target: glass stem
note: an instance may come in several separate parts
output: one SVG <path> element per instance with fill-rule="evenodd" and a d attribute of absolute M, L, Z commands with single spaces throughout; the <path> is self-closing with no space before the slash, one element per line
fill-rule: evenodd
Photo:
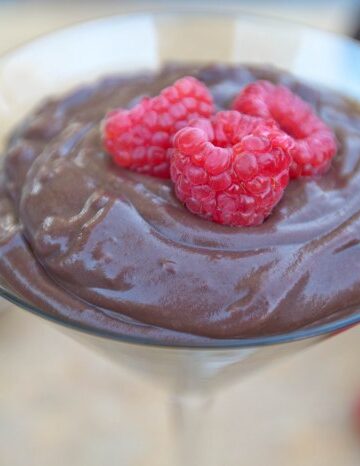
<path fill-rule="evenodd" d="M 212 397 L 210 393 L 199 393 L 183 393 L 175 395 L 171 398 L 171 410 L 174 438 L 174 466 L 210 466 L 214 464 L 213 451 L 209 452 L 209 447 L 212 443 L 208 439 L 209 430 L 207 429 L 209 412 L 212 404 Z"/>

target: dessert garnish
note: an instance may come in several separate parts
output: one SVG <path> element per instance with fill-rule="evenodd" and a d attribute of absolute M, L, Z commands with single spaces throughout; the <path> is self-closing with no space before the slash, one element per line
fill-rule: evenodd
<path fill-rule="evenodd" d="M 262 223 L 280 199 L 289 181 L 289 168 L 291 161 L 289 150 L 292 145 L 291 139 L 281 131 L 273 120 L 248 116 L 235 111 L 220 111 L 209 120 L 199 120 L 191 122 L 189 127 L 184 128 L 176 134 L 174 142 L 175 149 L 171 157 L 171 178 L 174 183 L 176 195 L 187 207 L 192 212 L 222 224 L 242 226 L 255 225 Z"/>
<path fill-rule="evenodd" d="M 261 224 L 270 214 L 281 198 L 291 178 L 321 175 L 327 171 L 337 150 L 336 138 L 333 132 L 320 118 L 311 106 L 285 86 L 277 86 L 266 80 L 259 80 L 244 87 L 235 98 L 232 105 L 233 110 L 215 112 L 212 96 L 208 88 L 194 77 L 186 76 L 165 89 L 157 96 L 152 98 L 146 97 L 131 109 L 116 109 L 108 113 L 103 123 L 104 146 L 118 165 L 128 169 L 162 178 L 172 178 L 176 196 L 191 212 L 217 223 L 234 226 L 253 226 Z"/>
<path fill-rule="evenodd" d="M 209 117 L 214 111 L 212 96 L 208 88 L 194 77 L 189 76 L 178 80 L 173 85 L 166 88 L 158 96 L 151 98 L 145 97 L 136 106 L 129 110 L 123 109 L 115 109 L 106 116 L 103 127 L 105 148 L 112 156 L 115 162 L 122 167 L 162 178 L 169 178 L 169 163 L 167 151 L 172 146 L 172 138 L 177 131 L 185 126 L 192 119 L 196 117 Z"/>
<path fill-rule="evenodd" d="M 303 176 L 309 176 L 320 175 L 326 172 L 337 149 L 336 139 L 333 132 L 316 114 L 311 106 L 285 86 L 275 85 L 268 81 L 260 80 L 246 86 L 234 100 L 233 108 L 243 113 L 264 118 L 273 118 L 284 132 L 293 138 L 294 144 L 290 150 L 290 154 L 293 160 L 290 169 L 290 178 L 296 178 Z"/>

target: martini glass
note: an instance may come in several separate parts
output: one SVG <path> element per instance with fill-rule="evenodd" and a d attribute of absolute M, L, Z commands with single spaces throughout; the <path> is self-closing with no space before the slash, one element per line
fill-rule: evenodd
<path fill-rule="evenodd" d="M 289 71 L 306 81 L 332 88 L 360 100 L 360 48 L 355 41 L 300 25 L 259 16 L 245 14 L 235 7 L 205 7 L 181 8 L 129 14 L 101 19 L 71 27 L 40 38 L 9 53 L 0 60 L 0 139 L 4 140 L 10 129 L 39 101 L 51 95 L 60 94 L 73 87 L 96 79 L 107 74 L 157 68 L 168 61 L 272 64 Z M 140 338 L 96 330 L 52 316 L 17 293 L 0 277 L 0 295 L 17 306 L 57 325 L 58 329 L 113 360 L 155 380 L 168 391 L 174 428 L 174 465 L 181 466 L 223 464 L 206 443 L 206 427 L 210 401 L 217 395 L 218 389 L 272 361 L 299 351 L 360 322 L 360 312 L 354 312 L 346 317 L 335 317 L 327 323 L 276 336 L 249 339 L 215 340 L 207 346 L 185 346 L 160 344 L 148 338 Z"/>

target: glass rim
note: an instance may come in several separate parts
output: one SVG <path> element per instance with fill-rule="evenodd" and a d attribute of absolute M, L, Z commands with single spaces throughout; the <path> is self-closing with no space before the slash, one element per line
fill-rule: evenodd
<path fill-rule="evenodd" d="M 236 349 L 283 344 L 311 338 L 324 336 L 328 334 L 335 333 L 360 323 L 360 310 L 348 316 L 330 322 L 276 335 L 246 338 L 218 339 L 213 339 L 205 343 L 172 343 L 148 337 L 125 335 L 115 331 L 99 329 L 79 323 L 68 321 L 60 316 L 54 316 L 31 304 L 0 284 L 0 296 L 15 305 L 38 316 L 68 329 L 85 334 L 120 342 L 155 347 L 163 347 L 177 349 L 211 350 L 230 349 Z M 354 39 L 338 33 L 322 30 L 298 21 L 278 18 L 274 16 L 248 12 L 244 9 L 231 5 L 212 5 L 196 4 L 183 6 L 178 4 L 173 6 L 167 5 L 166 7 L 159 5 L 152 8 L 130 8 L 123 13 L 108 15 L 85 21 L 78 21 L 64 27 L 59 27 L 48 33 L 40 34 L 32 39 L 5 51 L 0 57 L 0 61 L 8 59 L 23 48 L 33 45 L 40 41 L 66 31 L 80 27 L 117 18 L 124 20 L 130 17 L 138 17 L 146 15 L 157 17 L 166 17 L 178 15 L 186 16 L 198 14 L 205 14 L 209 16 L 231 17 L 235 16 L 279 25 L 290 25 L 304 31 L 312 31 L 325 36 L 330 36 L 357 47 L 360 52 L 360 44 Z"/>
<path fill-rule="evenodd" d="M 341 41 L 354 45 L 360 50 L 359 41 L 352 37 L 344 34 L 319 28 L 308 24 L 300 20 L 281 18 L 275 15 L 247 11 L 246 8 L 232 4 L 224 4 L 220 6 L 217 4 L 204 4 L 204 2 L 198 3 L 196 1 L 185 5 L 177 2 L 165 6 L 161 4 L 154 5 L 150 8 L 143 5 L 130 5 L 125 6 L 124 11 L 119 13 L 107 14 L 102 15 L 86 20 L 77 20 L 67 25 L 56 27 L 50 31 L 37 34 L 30 39 L 11 47 L 0 54 L 0 61 L 11 57 L 23 48 L 33 45 L 42 40 L 72 29 L 105 21 L 116 18 L 123 19 L 147 15 L 157 17 L 163 17 L 179 15 L 205 14 L 211 16 L 231 18 L 234 14 L 242 17 L 282 25 L 288 25 L 303 30 L 313 31 L 315 33 L 333 37 Z"/>
<path fill-rule="evenodd" d="M 236 349 L 267 346 L 289 343 L 339 332 L 344 329 L 352 327 L 360 322 L 360 310 L 354 314 L 331 322 L 276 335 L 245 338 L 217 339 L 212 339 L 208 342 L 200 343 L 193 342 L 189 343 L 182 343 L 178 342 L 172 343 L 155 338 L 138 336 L 125 335 L 115 331 L 99 329 L 76 322 L 68 321 L 60 316 L 55 316 L 48 313 L 19 297 L 14 293 L 6 289 L 0 284 L 0 296 L 15 305 L 48 321 L 53 322 L 74 331 L 93 336 L 125 343 L 156 347 L 162 347 L 178 349 L 215 350 L 224 349 Z"/>

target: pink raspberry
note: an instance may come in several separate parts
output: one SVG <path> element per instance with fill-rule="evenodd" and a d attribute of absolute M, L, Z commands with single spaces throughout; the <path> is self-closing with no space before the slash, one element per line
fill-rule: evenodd
<path fill-rule="evenodd" d="M 234 100 L 233 109 L 247 114 L 264 118 L 273 118 L 284 132 L 293 138 L 294 144 L 290 154 L 293 160 L 290 170 L 290 177 L 294 177 L 320 175 L 328 169 L 337 150 L 336 138 L 333 132 L 314 112 L 311 106 L 284 86 L 277 86 L 267 81 L 261 80 L 246 86 Z"/>
<path fill-rule="evenodd" d="M 145 98 L 131 110 L 115 109 L 107 115 L 103 124 L 103 137 L 105 149 L 112 155 L 115 162 L 122 167 L 162 178 L 169 178 L 169 163 L 167 151 L 171 147 L 173 135 L 193 118 L 208 117 L 212 114 L 214 109 L 212 97 L 206 86 L 195 78 L 189 76 L 178 80 L 171 86 L 164 89 L 159 96 L 151 98 Z"/>
<path fill-rule="evenodd" d="M 261 224 L 279 201 L 289 181 L 289 169 L 291 161 L 289 151 L 293 144 L 291 138 L 281 131 L 274 121 L 248 116 L 235 111 L 221 111 L 210 119 L 201 119 L 191 122 L 189 127 L 181 129 L 175 136 L 173 153 L 171 159 L 171 177 L 175 185 L 175 192 L 180 201 L 192 212 L 215 222 L 223 224 L 242 226 L 249 226 Z"/>

